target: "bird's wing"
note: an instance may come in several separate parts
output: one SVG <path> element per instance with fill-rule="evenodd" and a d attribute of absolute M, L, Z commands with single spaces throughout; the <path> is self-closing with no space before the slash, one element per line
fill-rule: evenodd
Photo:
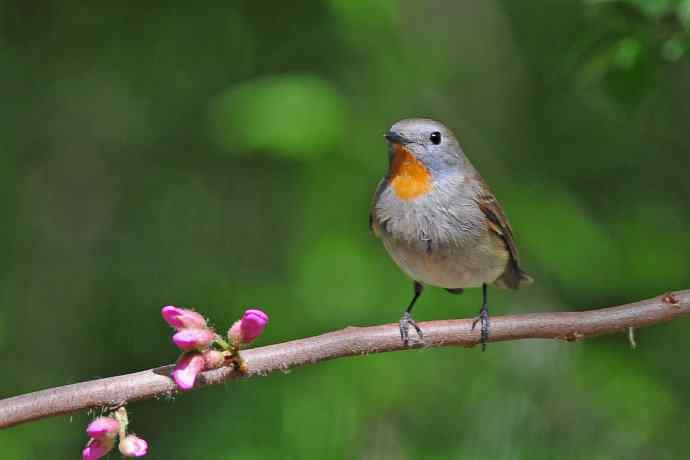
<path fill-rule="evenodd" d="M 505 272 L 496 282 L 499 286 L 517 289 L 520 285 L 532 283 L 533 279 L 520 268 L 519 254 L 514 239 L 513 231 L 507 218 L 500 205 L 486 185 L 476 199 L 477 204 L 486 217 L 489 230 L 502 238 L 510 255 L 510 260 Z"/>
<path fill-rule="evenodd" d="M 519 256 L 517 248 L 514 241 L 513 231 L 500 205 L 494 196 L 490 194 L 481 194 L 476 200 L 479 207 L 487 218 L 489 229 L 501 237 L 504 241 L 512 259 L 519 264 Z"/>

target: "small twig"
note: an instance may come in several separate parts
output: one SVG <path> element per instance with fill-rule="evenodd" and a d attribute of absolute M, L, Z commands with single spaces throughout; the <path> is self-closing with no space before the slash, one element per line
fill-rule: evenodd
<path fill-rule="evenodd" d="M 586 311 L 545 313 L 492 317 L 490 342 L 540 338 L 573 341 L 599 335 L 615 333 L 668 321 L 690 314 L 690 289 L 620 306 Z M 242 377 L 264 376 L 273 372 L 309 365 L 336 358 L 407 349 L 401 342 L 397 323 L 367 327 L 351 327 L 317 336 L 242 351 L 246 366 L 244 374 L 227 367 L 205 372 L 199 376 L 197 388 L 226 382 Z M 174 366 L 169 365 L 134 373 L 58 387 L 0 400 L 0 429 L 29 421 L 97 407 L 114 406 L 128 402 L 174 393 L 177 389 L 169 376 Z M 479 340 L 479 331 L 471 331 L 472 319 L 434 321 L 419 323 L 426 336 L 425 343 L 413 342 L 408 348 L 451 346 L 473 347 Z"/>
<path fill-rule="evenodd" d="M 628 338 L 630 345 L 631 349 L 634 350 L 636 349 L 637 345 L 635 338 L 635 328 L 633 327 L 628 327 Z"/>

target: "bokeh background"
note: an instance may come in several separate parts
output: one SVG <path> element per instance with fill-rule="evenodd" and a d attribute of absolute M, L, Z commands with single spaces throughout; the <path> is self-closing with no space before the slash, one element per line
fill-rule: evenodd
<path fill-rule="evenodd" d="M 526 268 L 538 282 L 519 292 L 491 291 L 493 314 L 582 309 L 611 305 L 690 287 L 690 0 L 590 1 L 444 1 L 350 0 L 188 3 L 176 0 L 154 4 L 8 0 L 0 2 L 0 255 L 0 397 L 172 363 L 177 355 L 158 310 L 166 304 L 196 307 L 224 329 L 248 306 L 261 306 L 272 318 L 259 346 L 345 327 L 397 321 L 411 294 L 410 284 L 367 229 L 369 198 L 388 165 L 382 133 L 400 117 L 427 116 L 443 120 L 455 130 L 469 156 L 492 187 L 511 219 Z M 534 459 L 686 459 L 690 450 L 690 336 L 686 320 L 638 331 L 634 352 L 623 334 L 574 344 L 540 341 L 493 344 L 486 351 L 446 348 L 354 358 L 130 406 L 134 430 L 151 442 L 149 458 L 260 459 Z M 0 432 L 2 459 L 77 458 L 86 440 L 87 413 L 26 424 Z M 457 297 L 429 288 L 415 310 L 419 320 L 474 316 L 481 300 L 476 289 Z"/>

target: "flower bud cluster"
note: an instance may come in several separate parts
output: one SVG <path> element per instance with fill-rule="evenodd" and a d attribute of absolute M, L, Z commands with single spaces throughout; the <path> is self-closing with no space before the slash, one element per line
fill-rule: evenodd
<path fill-rule="evenodd" d="M 268 316 L 262 311 L 258 309 L 250 309 L 245 312 L 242 318 L 235 323 L 228 332 L 228 343 L 208 326 L 206 319 L 196 311 L 172 306 L 164 306 L 161 312 L 164 320 L 176 330 L 172 338 L 173 343 L 183 352 L 178 360 L 171 376 L 179 388 L 183 391 L 193 388 L 198 374 L 205 370 L 219 368 L 227 362 L 235 362 L 239 360 L 239 348 L 251 342 L 262 333 L 268 322 Z M 214 346 L 220 347 L 222 351 L 214 348 Z"/>
<path fill-rule="evenodd" d="M 97 460 L 105 456 L 114 448 L 117 438 L 119 437 L 118 449 L 124 457 L 142 457 L 146 455 L 148 451 L 148 443 L 143 439 L 133 434 L 127 434 L 128 417 L 125 408 L 123 407 L 112 414 L 108 416 L 99 417 L 92 421 L 87 427 L 86 431 L 90 438 L 82 452 L 82 456 L 83 460 Z"/>
<path fill-rule="evenodd" d="M 202 315 L 195 311 L 170 305 L 162 308 L 161 313 L 164 320 L 175 329 L 171 340 L 182 352 L 172 373 L 172 378 L 180 389 L 184 391 L 193 388 L 199 373 L 205 370 L 218 368 L 229 363 L 242 371 L 247 367 L 239 354 L 240 349 L 255 340 L 267 326 L 269 319 L 266 313 L 258 309 L 247 309 L 241 318 L 228 330 L 227 341 L 214 332 Z M 148 451 L 147 441 L 127 431 L 128 419 L 126 409 L 122 407 L 106 416 L 98 417 L 89 424 L 86 430 L 89 440 L 82 452 L 82 460 L 97 460 L 107 455 L 114 447 L 119 438 L 118 449 L 124 457 L 141 457 L 146 455 Z"/>

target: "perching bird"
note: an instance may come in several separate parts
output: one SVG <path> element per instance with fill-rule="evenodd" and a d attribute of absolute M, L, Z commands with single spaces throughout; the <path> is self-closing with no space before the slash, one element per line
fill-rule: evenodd
<path fill-rule="evenodd" d="M 480 175 L 468 160 L 453 133 L 441 123 L 430 119 L 405 119 L 394 124 L 385 136 L 389 144 L 389 167 L 387 175 L 381 180 L 374 195 L 369 217 L 371 229 L 382 241 L 387 251 L 399 267 L 413 280 L 414 295 L 400 321 L 400 337 L 407 346 L 409 326 L 413 326 L 421 339 L 424 334 L 412 318 L 411 312 L 425 285 L 440 287 L 458 295 L 464 288 L 483 287 L 483 301 L 479 315 L 474 324 L 481 322 L 481 341 L 483 350 L 489 335 L 489 316 L 487 300 L 487 285 L 492 283 L 499 287 L 516 289 L 534 280 L 521 269 L 512 230 L 500 205 Z"/>

